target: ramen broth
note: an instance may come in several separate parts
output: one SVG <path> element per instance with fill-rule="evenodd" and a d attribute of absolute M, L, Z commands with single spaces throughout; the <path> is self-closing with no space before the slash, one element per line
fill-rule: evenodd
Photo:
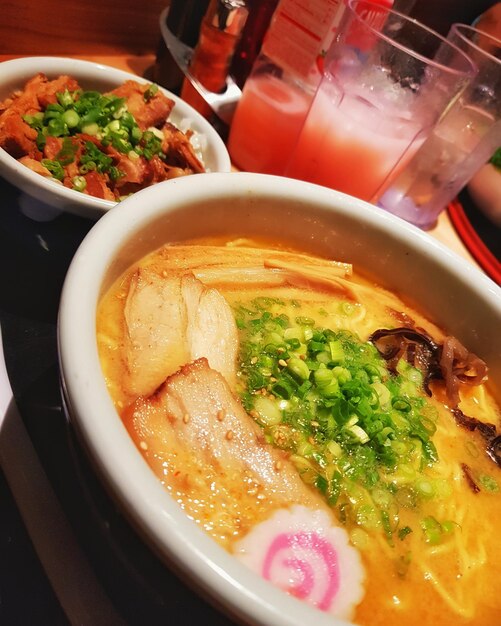
<path fill-rule="evenodd" d="M 460 427 L 448 407 L 450 401 L 441 382 L 431 383 L 431 398 L 424 393 L 419 372 L 402 362 L 398 367 L 402 386 L 391 402 L 404 413 L 417 405 L 426 431 L 422 437 L 407 433 L 401 442 L 391 434 L 384 444 L 395 451 L 396 467 L 376 463 L 374 455 L 363 456 L 372 444 L 364 422 L 350 419 L 342 426 L 345 438 L 326 445 L 315 429 L 317 417 L 301 431 L 301 421 L 280 423 L 274 407 L 289 407 L 287 380 L 295 380 L 300 389 L 290 393 L 312 393 L 309 380 L 322 381 L 317 371 L 332 368 L 340 386 L 348 375 L 346 365 L 321 367 L 321 357 L 304 373 L 302 364 L 311 362 L 304 345 L 323 341 L 320 330 L 329 329 L 327 344 L 333 352 L 350 350 L 375 361 L 364 361 L 369 383 L 378 393 L 382 405 L 388 392 L 378 384 L 387 377 L 384 361 L 373 370 L 378 357 L 368 339 L 375 330 L 407 327 L 422 330 L 440 344 L 446 336 L 442 330 L 391 293 L 353 272 L 346 266 L 293 254 L 284 260 L 248 241 L 215 246 L 209 241 L 202 246 L 167 246 L 148 256 L 126 272 L 100 300 L 97 317 L 97 336 L 101 363 L 110 394 L 141 454 L 184 511 L 230 552 L 249 531 L 279 505 L 269 496 L 270 508 L 266 508 L 250 481 L 242 488 L 242 477 L 228 478 L 218 487 L 218 477 L 225 468 L 202 466 L 198 454 L 172 449 L 159 421 L 137 422 L 133 408 L 143 401 L 124 382 L 129 374 L 124 349 L 130 329 L 125 320 L 132 284 L 139 268 L 160 278 L 191 273 L 207 286 L 218 290 L 232 309 L 238 331 L 239 351 L 236 382 L 231 384 L 233 394 L 258 424 L 265 442 L 279 449 L 314 496 L 331 512 L 334 522 L 346 530 L 351 544 L 359 552 L 365 571 L 364 594 L 351 619 L 364 626 L 419 626 L 423 624 L 493 626 L 500 624 L 501 600 L 499 577 L 501 546 L 497 533 L 501 512 L 501 468 L 485 453 L 485 442 L 479 432 Z M 486 383 L 475 386 L 460 385 L 460 409 L 464 414 L 501 429 L 500 411 Z M 273 353 L 270 342 L 279 333 L 288 338 L 287 358 L 297 358 L 297 371 L 285 360 L 272 363 L 250 354 L 257 344 Z M 217 500 L 225 501 L 225 516 L 210 517 Z M 365 464 L 375 463 L 373 474 L 356 479 Z M 283 379 L 265 371 L 265 365 L 285 370 Z M 209 497 L 198 481 L 212 484 Z M 259 375 L 270 378 L 259 384 Z M 284 445 L 282 435 L 292 439 Z M 263 327 L 270 336 L 263 340 Z M 346 435 L 353 437 L 347 446 Z"/>

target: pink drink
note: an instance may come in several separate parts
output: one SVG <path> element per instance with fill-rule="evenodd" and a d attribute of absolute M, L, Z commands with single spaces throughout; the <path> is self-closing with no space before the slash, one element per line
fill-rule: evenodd
<path fill-rule="evenodd" d="M 248 78 L 233 120 L 228 143 L 228 147 L 233 163 L 242 170 L 280 175 L 284 173 L 287 162 L 307 113 L 311 98 L 307 93 L 271 75 L 263 75 Z"/>
<path fill-rule="evenodd" d="M 432 30 L 406 16 L 365 0 L 349 0 L 336 36 L 325 57 L 324 72 L 286 171 L 287 175 L 330 187 L 373 202 L 415 152 L 442 113 L 475 72 L 475 67 L 466 54 Z"/>
<path fill-rule="evenodd" d="M 392 171 L 398 163 L 398 169 L 404 166 L 421 142 L 418 137 L 421 127 L 401 110 L 390 107 L 387 101 L 379 107 L 353 92 L 342 95 L 337 87 L 326 76 L 320 85 L 286 172 L 288 176 L 330 187 L 368 201 L 372 198 L 390 174 L 396 175 L 397 171 Z"/>

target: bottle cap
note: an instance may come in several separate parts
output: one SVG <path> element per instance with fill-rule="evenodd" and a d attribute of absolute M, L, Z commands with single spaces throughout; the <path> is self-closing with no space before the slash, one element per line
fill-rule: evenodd
<path fill-rule="evenodd" d="M 239 35 L 244 27 L 247 18 L 248 12 L 245 0 L 216 0 L 208 9 L 206 17 L 210 25 L 221 31 L 234 35 Z"/>

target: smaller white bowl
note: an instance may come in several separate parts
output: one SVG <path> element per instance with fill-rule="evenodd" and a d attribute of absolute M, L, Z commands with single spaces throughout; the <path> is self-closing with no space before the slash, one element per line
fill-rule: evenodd
<path fill-rule="evenodd" d="M 73 76 L 84 89 L 103 91 L 111 90 L 127 80 L 135 80 L 141 83 L 151 82 L 130 73 L 97 63 L 69 58 L 49 57 L 26 57 L 3 62 L 0 66 L 0 102 L 6 98 L 16 90 L 23 88 L 28 79 L 41 71 L 51 79 L 63 74 Z M 0 175 L 27 194 L 41 203 L 40 214 L 44 210 L 43 205 L 62 211 L 69 212 L 96 220 L 118 203 L 86 195 L 65 187 L 32 171 L 0 148 Z M 212 126 L 193 108 L 177 96 L 162 88 L 163 93 L 176 103 L 169 119 L 177 127 L 183 119 L 189 119 L 191 129 L 205 137 L 206 146 L 202 153 L 204 164 L 209 172 L 229 172 L 231 168 L 231 161 L 224 143 Z M 31 215 L 36 218 L 37 208 L 36 203 L 30 202 Z"/>

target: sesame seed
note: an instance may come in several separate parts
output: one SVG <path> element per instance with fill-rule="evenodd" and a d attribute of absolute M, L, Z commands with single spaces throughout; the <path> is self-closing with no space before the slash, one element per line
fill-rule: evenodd
<path fill-rule="evenodd" d="M 229 441 L 231 441 L 232 440 L 234 435 L 233 432 L 234 431 L 228 430 L 226 433 L 225 438 Z"/>
<path fill-rule="evenodd" d="M 250 361 L 253 365 L 257 363 L 258 359 L 255 355 L 254 357 L 252 357 L 251 361 Z"/>
<path fill-rule="evenodd" d="M 139 444 L 139 447 L 144 450 L 147 450 L 148 448 L 148 446 L 146 442 L 145 441 L 141 441 Z"/>
<path fill-rule="evenodd" d="M 218 421 L 222 422 L 224 420 L 225 416 L 226 415 L 224 410 L 223 409 L 219 409 L 221 410 L 218 410 L 216 417 Z"/>
<path fill-rule="evenodd" d="M 186 424 L 188 424 L 190 420 L 190 418 L 189 414 L 185 414 L 183 417 L 183 422 Z"/>
<path fill-rule="evenodd" d="M 287 366 L 287 362 L 283 359 L 279 359 L 278 364 L 282 366 L 282 367 L 286 367 Z"/>
<path fill-rule="evenodd" d="M 282 469 L 283 465 L 281 461 L 279 460 L 277 460 L 275 464 L 275 469 L 276 471 L 280 471 Z"/>

